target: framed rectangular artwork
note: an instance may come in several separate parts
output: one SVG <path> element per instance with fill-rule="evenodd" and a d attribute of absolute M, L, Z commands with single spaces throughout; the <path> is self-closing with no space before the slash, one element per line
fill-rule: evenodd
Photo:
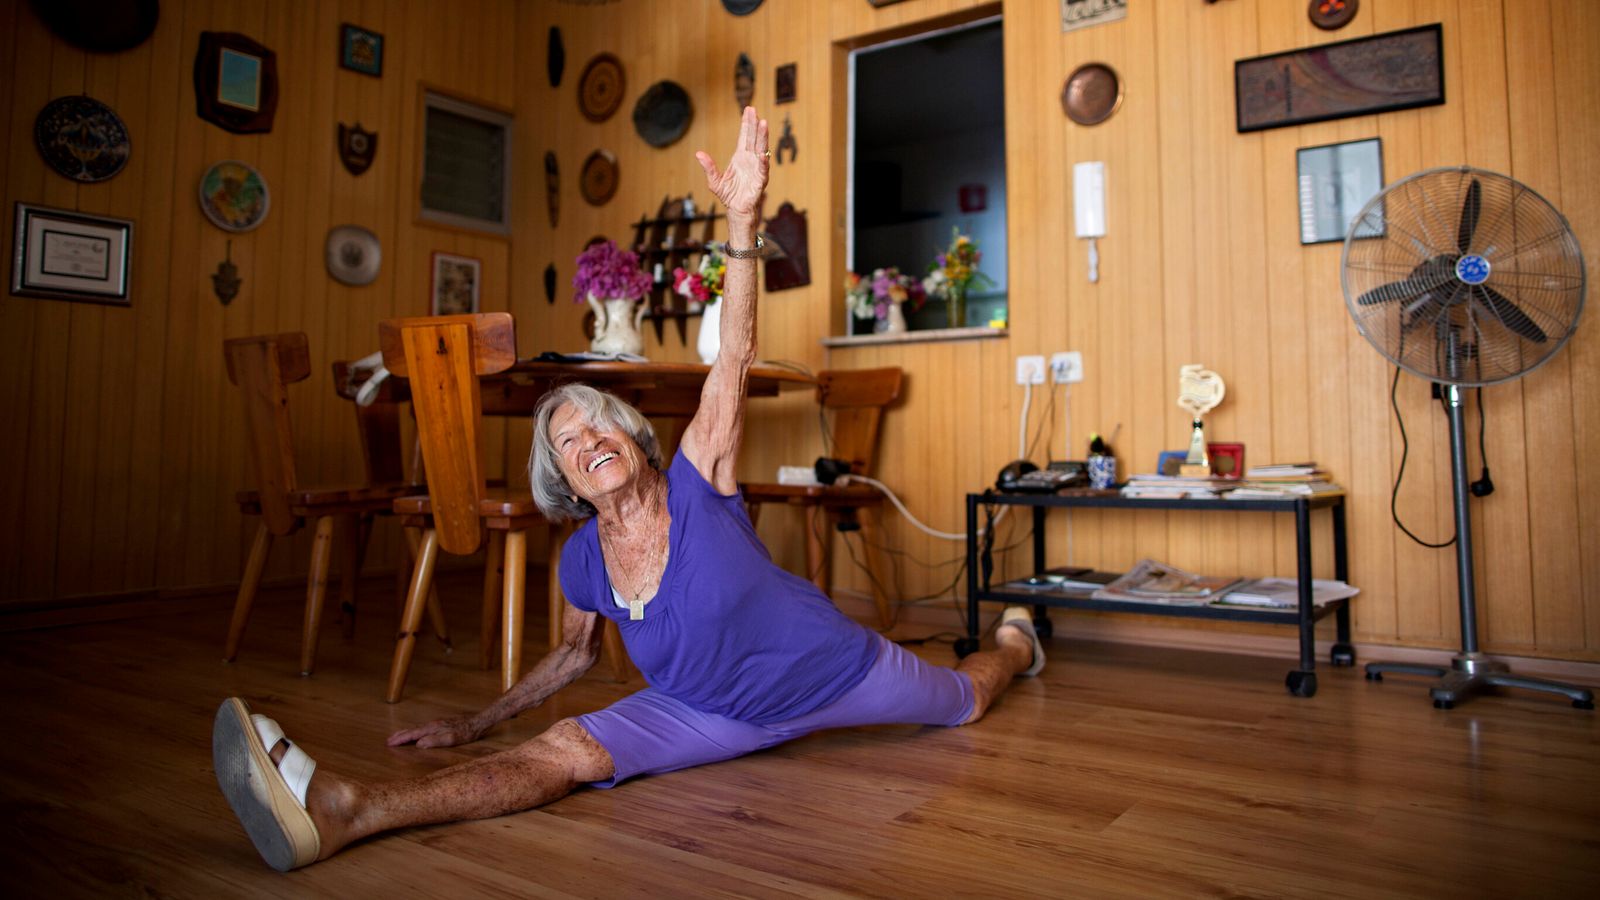
<path fill-rule="evenodd" d="M 1240 133 L 1367 114 L 1442 104 L 1445 100 L 1441 25 L 1435 24 L 1241 60 L 1235 62 L 1236 128 Z"/>
<path fill-rule="evenodd" d="M 1363 140 L 1299 149 L 1297 153 L 1297 194 L 1299 205 L 1300 242 L 1304 245 L 1344 240 L 1349 227 L 1366 204 L 1383 189 L 1381 138 Z M 1376 216 L 1374 237 L 1383 235 L 1382 210 Z"/>
<path fill-rule="evenodd" d="M 475 258 L 436 252 L 432 253 L 431 305 L 430 314 L 435 316 L 479 313 L 480 309 L 481 262 Z"/>
<path fill-rule="evenodd" d="M 274 52 L 244 35 L 230 32 L 201 32 L 193 74 L 196 93 L 196 110 L 201 119 L 240 135 L 271 132 L 278 98 L 276 59 Z"/>
<path fill-rule="evenodd" d="M 82 301 L 124 306 L 130 306 L 129 279 L 133 222 L 127 220 L 88 215 L 17 202 L 11 292 L 17 295 Z"/>
<path fill-rule="evenodd" d="M 381 77 L 383 60 L 383 35 L 352 24 L 344 23 L 341 27 L 340 50 L 340 63 L 342 67 L 376 77 Z"/>

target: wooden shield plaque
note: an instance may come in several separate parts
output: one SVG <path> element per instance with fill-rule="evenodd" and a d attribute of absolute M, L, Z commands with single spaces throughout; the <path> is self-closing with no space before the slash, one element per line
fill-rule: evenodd
<path fill-rule="evenodd" d="M 765 261 L 765 287 L 768 292 L 785 290 L 810 284 L 806 212 L 796 210 L 790 202 L 784 201 L 776 215 L 767 221 L 765 230 L 771 234 L 784 252 L 783 256 L 770 258 Z"/>

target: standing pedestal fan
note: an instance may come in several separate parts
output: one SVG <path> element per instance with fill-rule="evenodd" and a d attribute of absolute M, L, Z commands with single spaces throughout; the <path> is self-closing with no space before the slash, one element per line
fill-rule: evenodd
<path fill-rule="evenodd" d="M 1586 284 L 1581 252 L 1565 218 L 1537 193 L 1507 176 L 1465 167 L 1426 170 L 1389 186 L 1368 203 L 1353 222 L 1344 242 L 1341 278 L 1347 305 L 1359 332 L 1394 365 L 1436 384 L 1449 420 L 1462 649 L 1449 668 L 1389 663 L 1369 663 L 1366 678 L 1380 681 L 1384 672 L 1418 674 L 1440 679 L 1430 692 L 1436 708 L 1449 709 L 1472 693 L 1490 687 L 1514 687 L 1565 695 L 1577 708 L 1594 709 L 1592 691 L 1574 686 L 1514 675 L 1478 650 L 1465 433 L 1462 411 L 1463 388 L 1501 383 L 1523 376 L 1554 356 L 1573 334 L 1582 311 Z"/>

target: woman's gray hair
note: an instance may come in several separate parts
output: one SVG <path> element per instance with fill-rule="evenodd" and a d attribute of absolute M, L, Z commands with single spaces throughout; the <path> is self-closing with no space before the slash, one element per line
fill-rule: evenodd
<path fill-rule="evenodd" d="M 533 437 L 529 463 L 529 481 L 533 499 L 543 515 L 551 521 L 578 520 L 596 515 L 595 507 L 575 494 L 559 467 L 559 454 L 549 433 L 550 421 L 560 407 L 570 403 L 591 426 L 622 431 L 641 449 L 650 465 L 658 470 L 663 468 L 659 442 L 649 420 L 634 407 L 613 395 L 583 384 L 573 383 L 554 388 L 541 399 L 534 413 Z"/>

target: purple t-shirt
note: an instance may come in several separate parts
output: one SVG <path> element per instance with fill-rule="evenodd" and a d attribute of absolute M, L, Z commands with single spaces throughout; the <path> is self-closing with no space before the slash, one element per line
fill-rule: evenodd
<path fill-rule="evenodd" d="M 842 614 L 816 586 L 778 567 L 756 534 L 740 495 L 720 495 L 680 451 L 668 468 L 669 557 L 657 595 L 644 606 L 644 619 L 631 621 L 626 610 L 614 602 L 594 520 L 585 523 L 565 546 L 560 563 L 560 583 L 569 603 L 617 622 L 630 656 L 651 686 L 700 710 L 755 724 L 771 724 L 811 713 L 831 703 L 860 682 L 877 657 L 873 633 Z"/>

